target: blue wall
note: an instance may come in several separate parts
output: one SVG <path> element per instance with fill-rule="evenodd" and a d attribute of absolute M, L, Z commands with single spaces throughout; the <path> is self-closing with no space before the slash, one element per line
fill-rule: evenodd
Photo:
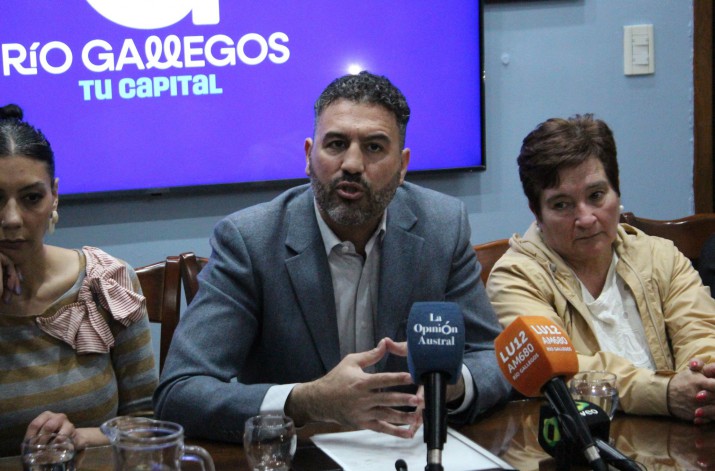
<path fill-rule="evenodd" d="M 614 131 L 619 149 L 622 197 L 626 209 L 651 218 L 673 218 L 693 213 L 692 1 L 680 0 L 534 0 L 519 2 L 492 3 L 485 6 L 486 141 L 488 169 L 484 173 L 455 174 L 407 179 L 458 197 L 468 205 L 475 244 L 522 232 L 532 220 L 519 184 L 515 161 L 522 138 L 538 123 L 550 117 L 592 112 L 609 123 Z M 60 201 L 60 221 L 57 232 L 48 238 L 47 243 L 70 247 L 94 244 L 138 267 L 190 249 L 204 256 L 209 254 L 208 238 L 215 223 L 229 212 L 272 198 L 282 189 L 245 188 L 237 191 L 191 196 L 166 195 L 85 201 Z M 653 23 L 655 34 L 655 75 L 628 77 L 623 75 L 623 25 Z M 303 142 L 296 142 L 295 158 L 303 160 Z M 449 142 L 444 142 L 445 152 L 449 152 Z"/>

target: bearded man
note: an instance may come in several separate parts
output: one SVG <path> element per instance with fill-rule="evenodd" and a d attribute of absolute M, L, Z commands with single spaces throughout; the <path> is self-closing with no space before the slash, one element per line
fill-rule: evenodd
<path fill-rule="evenodd" d="M 311 422 L 333 422 L 410 438 L 420 425 L 424 398 L 407 371 L 406 325 L 411 306 L 416 301 L 449 301 L 458 303 L 465 317 L 466 339 L 461 379 L 446 390 L 451 423 L 473 422 L 483 412 L 507 398 L 510 390 L 497 365 L 493 341 L 501 330 L 479 277 L 480 269 L 470 242 L 470 228 L 465 207 L 459 200 L 403 181 L 411 154 L 404 144 L 410 109 L 403 94 L 385 77 L 364 72 L 335 79 L 323 92 L 315 103 L 314 136 L 305 140 L 306 172 L 312 183 L 290 189 L 273 200 L 237 212 L 222 220 L 213 231 L 211 260 L 199 275 L 200 288 L 175 333 L 154 400 L 157 417 L 183 424 L 188 435 L 240 443 L 245 420 L 262 412 L 290 415 L 298 426 Z"/>

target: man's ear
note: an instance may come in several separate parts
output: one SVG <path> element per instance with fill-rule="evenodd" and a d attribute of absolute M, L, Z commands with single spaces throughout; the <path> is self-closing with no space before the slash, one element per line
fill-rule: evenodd
<path fill-rule="evenodd" d="M 306 138 L 304 144 L 304 148 L 306 159 L 306 163 L 305 172 L 307 176 L 310 176 L 310 155 L 312 150 L 313 144 L 313 140 L 310 138 Z"/>
<path fill-rule="evenodd" d="M 404 181 L 410 158 L 411 152 L 409 148 L 404 148 L 401 152 L 401 160 L 400 181 L 401 185 Z"/>

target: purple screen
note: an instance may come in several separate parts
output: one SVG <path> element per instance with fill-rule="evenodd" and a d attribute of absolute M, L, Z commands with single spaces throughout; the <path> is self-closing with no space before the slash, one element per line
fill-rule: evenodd
<path fill-rule="evenodd" d="M 54 148 L 61 194 L 78 194 L 282 180 L 305 177 L 304 139 L 313 133 L 313 103 L 325 86 L 336 77 L 362 69 L 387 76 L 404 92 L 412 111 L 405 144 L 413 150 L 409 171 L 484 168 L 483 147 L 480 4 L 473 0 L 443 2 L 366 0 L 355 1 L 313 0 L 291 2 L 271 0 L 2 0 L 0 15 L 0 105 L 14 102 L 23 108 L 26 120 L 43 130 Z"/>

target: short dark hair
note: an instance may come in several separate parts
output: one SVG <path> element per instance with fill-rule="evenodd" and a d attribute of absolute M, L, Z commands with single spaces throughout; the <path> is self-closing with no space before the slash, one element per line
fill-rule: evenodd
<path fill-rule="evenodd" d="M 407 124 L 410 117 L 410 109 L 402 92 L 386 77 L 373 74 L 367 71 L 363 71 L 358 74 L 346 75 L 336 79 L 328 85 L 315 102 L 314 109 L 314 126 L 317 126 L 318 119 L 322 112 L 331 104 L 341 99 L 345 99 L 357 103 L 375 104 L 383 107 L 394 114 L 400 134 L 401 148 L 404 148 Z"/>
<path fill-rule="evenodd" d="M 583 115 L 575 115 L 567 119 L 552 118 L 540 124 L 524 138 L 520 153 L 517 160 L 523 190 L 533 211 L 541 218 L 540 198 L 544 189 L 553 188 L 559 185 L 559 173 L 560 169 L 576 167 L 594 156 L 602 163 L 607 179 L 612 187 L 620 197 L 619 176 L 616 146 L 612 131 L 604 121 L 593 118 L 592 113 Z"/>
<path fill-rule="evenodd" d="M 9 104 L 0 108 L 0 157 L 23 156 L 45 163 L 52 183 L 55 178 L 55 167 L 54 154 L 49 142 L 41 131 L 23 120 L 23 110 L 15 104 Z"/>

